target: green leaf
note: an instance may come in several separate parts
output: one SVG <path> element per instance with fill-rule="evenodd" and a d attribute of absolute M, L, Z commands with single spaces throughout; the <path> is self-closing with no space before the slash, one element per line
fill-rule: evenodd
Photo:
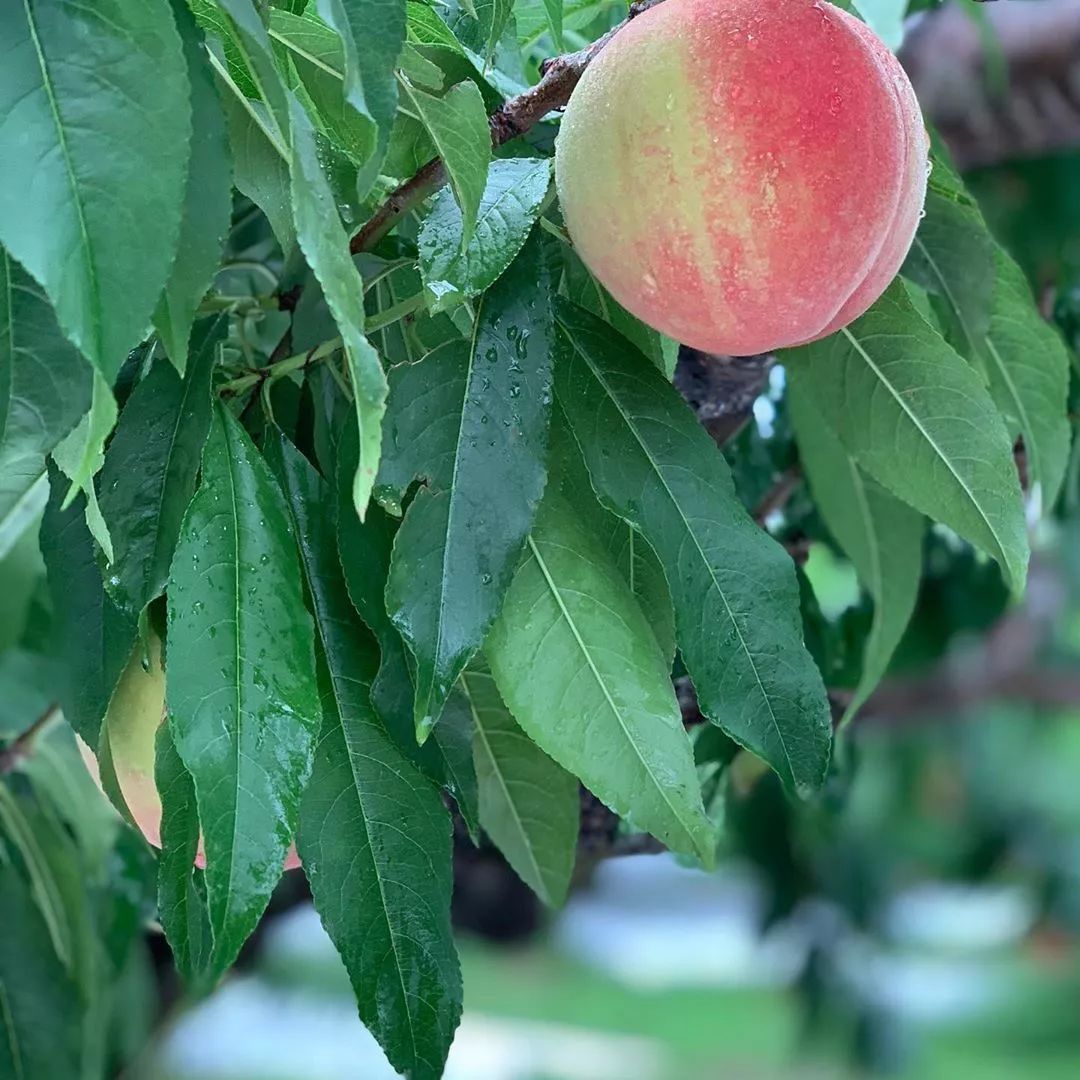
<path fill-rule="evenodd" d="M 398 96 L 394 70 L 406 39 L 406 13 L 405 0 L 317 0 L 318 13 L 339 33 L 344 47 L 345 65 L 345 96 L 349 103 L 362 115 L 370 118 L 379 128 L 381 145 L 385 147 L 397 108 Z"/>
<path fill-rule="evenodd" d="M 449 695 L 442 714 L 433 729 L 430 741 L 439 747 L 442 766 L 441 782 L 452 795 L 473 840 L 477 841 L 480 827 L 478 782 L 474 760 L 473 745 L 474 726 L 472 713 L 463 694 L 456 689 Z"/>
<path fill-rule="evenodd" d="M 453 341 L 438 347 L 418 363 L 392 368 L 391 408 L 386 418 L 384 460 L 379 476 L 381 497 L 398 505 L 414 478 L 426 481 L 413 500 L 395 540 L 386 596 L 389 613 L 416 660 L 415 721 L 422 735 L 436 721 L 456 679 L 481 644 L 512 575 L 543 490 L 551 393 L 551 280 L 539 236 L 534 236 L 508 271 L 479 299 L 472 342 Z"/>
<path fill-rule="evenodd" d="M 188 345 L 197 307 L 210 287 L 219 264 L 231 217 L 231 165 L 225 121 L 213 77 L 205 56 L 201 34 L 183 0 L 172 0 L 173 12 L 181 34 L 191 91 L 192 137 L 176 257 L 153 318 L 167 354 L 182 376 L 188 359 Z"/>
<path fill-rule="evenodd" d="M 680 647 L 704 713 L 734 739 L 766 760 L 789 786 L 800 792 L 816 787 L 824 778 L 830 751 L 831 721 L 820 674 L 803 645 L 797 585 L 790 557 L 752 522 L 736 495 L 728 468 L 719 450 L 661 372 L 601 320 L 565 301 L 556 306 L 560 354 L 555 376 L 559 401 L 582 451 L 594 487 L 603 504 L 642 532 L 663 566 L 674 606 Z"/>
<path fill-rule="evenodd" d="M 544 0 L 544 7 L 553 42 L 560 51 L 565 51 L 563 40 L 563 0 Z"/>
<path fill-rule="evenodd" d="M 890 50 L 896 52 L 903 41 L 904 35 L 903 21 L 907 10 L 909 0 L 853 0 L 854 6 L 865 21 Z"/>
<path fill-rule="evenodd" d="M 336 551 L 331 492 L 300 454 L 279 435 L 268 451 L 286 493 L 300 547 L 304 574 L 314 610 L 322 696 L 322 729 L 312 775 L 303 798 L 298 848 L 323 923 L 342 956 L 356 995 L 361 1018 L 377 1038 L 394 1068 L 418 1079 L 440 1077 L 461 1008 L 461 982 L 449 919 L 452 878 L 450 822 L 437 791 L 396 748 L 370 706 L 370 685 L 377 664 L 375 644 L 348 604 Z"/>
<path fill-rule="evenodd" d="M 197 993 L 209 988 L 208 974 L 212 949 L 212 940 L 207 909 L 203 872 L 195 869 L 200 830 L 194 783 L 178 754 L 168 724 L 162 724 L 158 729 L 156 743 L 155 779 L 162 803 L 161 833 L 161 850 L 158 868 L 158 916 L 169 943 L 177 970 L 190 990 Z"/>
<path fill-rule="evenodd" d="M 581 813 L 578 781 L 539 749 L 521 730 L 503 703 L 490 671 L 469 667 L 459 679 L 473 717 L 473 746 L 479 789 L 480 823 L 515 871 L 545 904 L 558 908 L 565 900 L 574 866 Z"/>
<path fill-rule="evenodd" d="M 1047 511 L 1054 505 L 1063 482 L 1069 454 L 1070 436 L 1067 407 L 1070 365 L 1067 350 L 1058 332 L 1039 314 L 1024 274 L 1000 246 L 996 252 L 996 276 L 993 295 L 993 310 L 985 346 L 990 393 L 1003 416 L 1010 436 L 1023 436 L 1030 486 L 1040 486 L 1040 506 Z"/>
<path fill-rule="evenodd" d="M 92 369 L 61 333 L 43 290 L 0 248 L 0 559 L 4 556 L 45 505 L 47 494 L 44 458 L 72 428 L 91 405 Z"/>
<path fill-rule="evenodd" d="M 130 395 L 105 458 L 101 479 L 101 509 L 114 541 L 109 590 L 120 603 L 135 615 L 164 591 L 183 516 L 194 493 L 203 450 L 210 427 L 212 411 L 211 378 L 219 346 L 228 331 L 229 318 L 226 313 L 203 321 L 196 327 L 188 370 L 182 380 L 171 364 L 159 359 Z"/>
<path fill-rule="evenodd" d="M 70 503 L 77 491 L 83 491 L 92 502 L 96 497 L 92 494 L 92 478 L 101 469 L 104 458 L 104 444 L 115 427 L 118 415 L 116 402 L 111 389 L 100 373 L 94 372 L 91 407 L 73 430 L 53 449 L 53 459 L 72 484 L 64 503 Z"/>
<path fill-rule="evenodd" d="M 289 164 L 268 136 L 266 131 L 233 95 L 226 92 L 221 100 L 228 127 L 235 187 L 263 211 L 283 252 L 288 255 L 296 241 L 291 202 L 291 184 Z"/>
<path fill-rule="evenodd" d="M 279 877 L 296 824 L 300 796 L 309 774 L 319 722 L 313 655 L 311 618 L 306 614 L 292 528 L 280 494 L 267 467 L 237 421 L 220 405 L 216 410 L 202 461 L 202 481 L 185 517 L 173 564 L 168 596 L 167 700 L 172 734 L 179 756 L 193 778 L 207 859 L 206 881 L 216 972 L 228 966 L 257 923 Z"/>
<path fill-rule="evenodd" d="M 525 732 L 543 751 L 579 778 L 610 808 L 660 839 L 672 849 L 712 864 L 715 838 L 702 806 L 692 754 L 666 663 L 632 594 L 601 542 L 581 525 L 574 509 L 556 491 L 549 491 L 538 513 L 526 551 L 484 648 L 500 694 Z"/>
<path fill-rule="evenodd" d="M 356 514 L 363 519 L 378 469 L 382 439 L 381 421 L 386 408 L 387 382 L 378 354 L 363 333 L 365 319 L 363 281 L 349 254 L 349 239 L 339 219 L 333 194 L 322 170 L 311 122 L 301 108 L 293 103 L 293 147 L 292 196 L 299 244 L 323 289 L 326 302 L 342 335 L 354 400 L 359 436 L 359 459 L 353 483 L 353 497 Z"/>
<path fill-rule="evenodd" d="M 0 38 L 5 44 L 4 63 L 0 67 L 0 158 L 5 161 L 5 178 L 0 190 L 0 242 L 44 287 L 64 331 L 111 384 L 127 352 L 142 338 L 171 265 L 178 235 L 191 131 L 190 91 L 181 43 L 167 0 L 98 0 L 90 7 L 76 0 L 38 0 L 32 3 L 8 3 L 0 6 Z"/>
<path fill-rule="evenodd" d="M 0 860 L 0 908 L 4 913 L 5 932 L 0 935 L 0 1074 L 13 1080 L 30 1080 L 37 1077 L 78 1077 L 81 1072 L 81 1034 L 82 1007 L 77 988 L 53 950 L 47 928 L 16 869 Z"/>
<path fill-rule="evenodd" d="M 452 192 L 462 214 L 461 237 L 462 251 L 466 248 L 472 237 L 485 187 L 491 155 L 491 135 L 482 96 L 476 84 L 471 81 L 459 82 L 439 98 L 411 85 L 404 77 L 401 82 L 412 108 L 427 129 L 444 163 Z"/>
<path fill-rule="evenodd" d="M 1000 416 L 978 373 L 943 341 L 913 307 L 901 282 L 895 282 L 865 315 L 832 337 L 782 354 L 793 383 L 815 406 L 859 465 L 876 480 L 913 507 L 948 526 L 998 561 L 1019 590 L 1024 582 L 1029 552 L 1022 498 L 1010 440 Z"/>
<path fill-rule="evenodd" d="M 794 387 L 787 400 L 798 443 L 801 463 L 806 472 L 817 508 L 829 529 L 852 562 L 861 582 L 874 601 L 873 622 L 864 646 L 862 676 L 843 720 L 850 720 L 880 682 L 913 614 L 918 594 L 922 565 L 922 544 L 925 525 L 923 516 L 866 476 L 813 405 Z"/>
<path fill-rule="evenodd" d="M 467 245 L 463 246 L 463 221 L 461 211 L 453 194 L 446 187 L 436 195 L 421 228 L 418 241 L 421 272 L 425 287 L 432 298 L 431 311 L 440 311 L 463 299 L 474 296 L 488 289 L 507 268 L 523 246 L 538 215 L 550 184 L 550 163 L 545 159 L 520 158 L 492 161 L 473 234 Z"/>
<path fill-rule="evenodd" d="M 60 509 L 65 484 L 54 468 L 50 472 L 50 494 L 41 529 L 41 550 L 46 567 L 56 633 L 55 651 L 64 663 L 64 678 L 55 691 L 67 721 L 91 748 L 97 749 L 109 701 L 128 660 L 136 632 L 136 621 L 116 605 L 106 592 L 97 560 L 94 544 L 85 521 L 85 497 L 81 495 L 65 510 Z"/>
<path fill-rule="evenodd" d="M 290 122 L 290 99 L 281 80 L 268 31 L 252 0 L 217 0 L 218 5 L 229 17 L 232 39 L 261 100 L 266 105 L 265 120 L 268 130 L 283 156 L 288 155 Z"/>
<path fill-rule="evenodd" d="M 977 205 L 946 161 L 935 156 L 934 169 L 928 184 L 925 213 L 902 271 L 929 293 L 946 329 L 946 338 L 963 355 L 972 360 L 977 359 L 989 325 L 994 281 L 994 243 Z"/>

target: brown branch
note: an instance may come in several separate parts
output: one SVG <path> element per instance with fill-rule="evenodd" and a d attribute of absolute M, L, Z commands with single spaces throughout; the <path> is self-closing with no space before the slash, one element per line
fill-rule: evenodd
<path fill-rule="evenodd" d="M 508 101 L 489 118 L 493 148 L 524 134 L 548 114 L 565 106 L 587 67 L 618 31 L 629 21 L 663 0 L 638 0 L 631 4 L 626 19 L 596 41 L 576 52 L 562 55 L 543 62 L 541 80 L 534 86 Z M 425 164 L 416 174 L 393 191 L 375 213 L 351 239 L 350 249 L 353 254 L 371 250 L 397 223 L 403 216 L 444 185 L 448 178 L 442 159 L 435 158 Z"/>
<path fill-rule="evenodd" d="M 753 519 L 759 526 L 764 526 L 769 516 L 775 512 L 783 509 L 802 483 L 802 470 L 798 465 L 794 465 L 781 474 L 774 485 L 764 496 L 753 512 Z"/>
<path fill-rule="evenodd" d="M 23 732 L 9 745 L 0 751 L 0 776 L 12 772 L 32 753 L 35 742 L 60 714 L 59 704 L 53 703 Z"/>

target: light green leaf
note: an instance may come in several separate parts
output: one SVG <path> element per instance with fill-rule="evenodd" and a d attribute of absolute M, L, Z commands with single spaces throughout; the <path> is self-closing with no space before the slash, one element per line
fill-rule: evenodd
<path fill-rule="evenodd" d="M 461 241 L 463 251 L 471 240 L 485 188 L 491 154 L 491 136 L 482 96 L 475 83 L 466 81 L 457 84 L 440 97 L 429 94 L 401 78 L 406 98 L 427 129 L 445 165 L 451 189 L 462 214 Z"/>
<path fill-rule="evenodd" d="M 202 36 L 183 0 L 172 0 L 173 11 L 181 34 L 191 91 L 192 139 L 176 258 L 154 315 L 154 323 L 166 352 L 181 375 L 185 371 L 190 333 L 198 305 L 210 287 L 218 267 L 231 218 L 231 167 L 226 127 L 217 91 L 203 48 Z"/>
<path fill-rule="evenodd" d="M 896 52 L 903 41 L 904 35 L 903 23 L 909 0 L 853 0 L 854 6 L 869 26 L 884 42 L 891 51 Z"/>
<path fill-rule="evenodd" d="M 515 871 L 545 904 L 558 908 L 565 900 L 574 866 L 581 813 L 579 782 L 537 747 L 521 730 L 503 703 L 490 672 L 479 667 L 466 669 L 459 680 L 473 718 L 473 749 L 479 789 L 480 823 Z"/>
<path fill-rule="evenodd" d="M 291 202 L 291 185 L 289 163 L 268 136 L 265 129 L 226 87 L 221 97 L 228 128 L 235 186 L 264 212 L 284 254 L 290 253 L 296 239 Z"/>
<path fill-rule="evenodd" d="M 389 613 L 416 660 L 415 720 L 421 735 L 439 718 L 445 700 L 466 663 L 478 651 L 511 577 L 543 490 L 551 393 L 552 285 L 539 236 L 533 236 L 511 267 L 478 302 L 472 342 L 452 341 L 433 350 L 421 362 L 392 368 L 391 407 L 386 419 L 384 458 L 379 477 L 380 500 L 398 505 L 414 479 L 424 478 L 395 539 L 386 596 Z"/>
<path fill-rule="evenodd" d="M 797 584 L 789 555 L 754 524 L 739 501 L 724 458 L 672 386 L 648 360 L 600 319 L 562 300 L 557 307 L 559 358 L 555 373 L 558 398 L 584 456 L 593 485 L 603 504 L 642 532 L 662 564 L 674 606 L 680 648 L 704 713 L 734 739 L 766 760 L 790 787 L 803 793 L 823 781 L 830 753 L 831 719 L 820 674 L 803 645 Z"/>
<path fill-rule="evenodd" d="M 356 514 L 363 519 L 378 469 L 382 439 L 381 424 L 387 401 L 387 381 L 377 352 L 364 335 L 363 283 L 349 253 L 349 239 L 339 219 L 334 197 L 321 166 L 311 122 L 301 108 L 294 101 L 292 122 L 293 138 L 292 198 L 298 238 L 305 256 L 322 287 L 326 302 L 340 331 L 347 359 L 359 433 L 359 459 L 353 483 L 353 497 Z"/>
<path fill-rule="evenodd" d="M 925 524 L 923 516 L 885 490 L 863 472 L 810 401 L 799 393 L 797 383 L 789 393 L 788 404 L 798 443 L 801 463 L 807 474 L 816 505 L 831 533 L 855 566 L 858 577 L 874 602 L 873 622 L 863 650 L 862 676 L 843 719 L 850 720 L 880 682 L 912 616 L 917 598 L 922 565 L 922 543 Z"/>
<path fill-rule="evenodd" d="M 172 735 L 181 760 L 193 778 L 207 859 L 206 880 L 215 972 L 228 966 L 260 919 L 279 876 L 295 829 L 301 793 L 309 775 L 319 723 L 311 619 L 306 612 L 293 532 L 279 489 L 245 431 L 224 407 L 217 406 L 202 462 L 202 481 L 184 519 L 168 592 L 167 704 Z"/>
<path fill-rule="evenodd" d="M 421 272 L 425 287 L 432 298 L 431 311 L 439 311 L 488 289 L 512 262 L 524 244 L 538 215 L 550 182 L 550 163 L 545 159 L 520 158 L 493 161 L 488 172 L 487 184 L 480 202 L 476 226 L 467 246 L 463 246 L 463 221 L 461 211 L 452 193 L 444 187 L 436 196 L 421 228 L 418 241 Z"/>
<path fill-rule="evenodd" d="M 715 837 L 703 809 L 690 746 L 665 660 L 631 592 L 601 543 L 582 527 L 574 510 L 557 492 L 549 491 L 540 507 L 525 554 L 484 647 L 499 693 L 526 734 L 546 753 L 585 783 L 605 804 L 676 851 L 696 856 L 709 865 L 713 859 Z"/>
<path fill-rule="evenodd" d="M 361 1018 L 377 1038 L 394 1068 L 418 1079 L 438 1080 L 461 1012 L 461 979 L 450 927 L 452 877 L 450 820 L 436 790 L 397 749 L 370 707 L 370 687 L 377 663 L 376 644 L 348 604 L 335 545 L 332 492 L 295 448 L 278 435 L 267 450 L 286 494 L 300 548 L 304 576 L 314 609 L 322 704 L 322 729 L 311 779 L 303 798 L 298 846 L 317 910 L 343 958 L 357 998 Z"/>
<path fill-rule="evenodd" d="M 0 186 L 0 242 L 45 288 L 65 333 L 111 384 L 127 352 L 142 338 L 172 262 L 179 229 L 191 135 L 190 91 L 181 43 L 167 0 L 97 0 L 91 7 L 77 0 L 39 0 L 0 5 L 0 38 L 6 49 L 0 70 L 0 159 L 5 161 L 4 183 Z"/>
<path fill-rule="evenodd" d="M 902 272 L 928 291 L 945 328 L 946 339 L 969 360 L 981 360 L 981 348 L 990 322 L 994 277 L 994 243 L 977 205 L 946 161 L 936 156 L 927 191 L 925 212 Z"/>
<path fill-rule="evenodd" d="M 37 519 L 45 505 L 48 497 L 48 483 L 44 458 L 35 454 L 4 458 L 0 471 L 0 558 L 4 557 Z"/>
<path fill-rule="evenodd" d="M 265 119 L 269 129 L 280 150 L 286 153 L 290 143 L 290 101 L 278 70 L 269 33 L 252 0 L 217 0 L 218 6 L 228 15 L 232 32 L 230 36 L 257 91 L 259 99 L 266 105 Z"/>
<path fill-rule="evenodd" d="M 67 510 L 60 508 L 66 484 L 55 469 L 50 470 L 50 496 L 42 523 L 40 541 L 54 613 L 56 639 L 54 648 L 63 662 L 64 677 L 55 692 L 68 722 L 91 748 L 98 748 L 102 725 L 110 699 L 129 658 L 136 631 L 136 621 L 115 604 L 105 590 L 93 542 L 85 521 L 84 495 L 79 495 Z"/>
<path fill-rule="evenodd" d="M 828 339 L 783 353 L 783 361 L 797 390 L 812 402 L 855 460 L 868 474 L 908 504 L 949 527 L 999 561 L 1016 590 L 1023 587 L 1029 552 L 1022 498 L 1009 435 L 981 378 L 918 314 L 899 280 L 857 321 Z"/>
<path fill-rule="evenodd" d="M 563 40 L 563 0 L 544 0 L 544 7 L 553 42 L 560 51 L 565 51 Z"/>
<path fill-rule="evenodd" d="M 1030 486 L 1038 486 L 1040 505 L 1045 512 L 1054 505 L 1064 479 L 1070 449 L 1070 429 L 1067 417 L 1070 362 L 1067 350 L 1058 332 L 1039 313 L 1024 274 L 1000 246 L 996 252 L 996 273 L 991 321 L 985 344 L 990 393 L 1003 416 L 1010 436 L 1023 436 Z"/>
<path fill-rule="evenodd" d="M 203 450 L 210 427 L 212 411 L 211 380 L 219 346 L 228 332 L 229 317 L 223 313 L 196 326 L 188 371 L 182 380 L 168 362 L 157 360 L 129 397 L 107 454 L 101 476 L 101 509 L 114 541 L 110 570 L 110 591 L 120 604 L 136 615 L 164 590 L 183 517 L 194 493 Z"/>

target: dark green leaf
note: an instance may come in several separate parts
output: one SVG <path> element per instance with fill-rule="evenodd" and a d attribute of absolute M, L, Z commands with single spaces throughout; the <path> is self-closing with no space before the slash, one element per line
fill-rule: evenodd
<path fill-rule="evenodd" d="M 178 754 L 193 778 L 207 859 L 206 880 L 216 971 L 228 966 L 260 918 L 279 875 L 296 825 L 300 796 L 309 774 L 319 722 L 313 655 L 311 618 L 306 614 L 292 528 L 280 494 L 264 462 L 237 421 L 221 406 L 217 408 L 202 460 L 202 483 L 186 514 L 173 564 L 168 596 L 168 650 L 167 695 L 170 725 Z"/>
<path fill-rule="evenodd" d="M 817 507 L 833 536 L 853 563 L 861 582 L 874 601 L 874 620 L 864 646 L 862 677 L 844 717 L 850 719 L 878 685 L 909 623 L 917 600 L 922 564 L 922 543 L 925 524 L 923 516 L 874 482 L 859 467 L 811 403 L 793 388 L 789 396 L 789 407 L 799 445 L 800 459 L 808 477 Z"/>
<path fill-rule="evenodd" d="M 574 865 L 580 822 L 580 798 L 578 781 L 539 749 L 518 726 L 504 704 L 488 670 L 468 668 L 459 680 L 473 717 L 475 765 L 479 784 L 479 811 L 481 825 L 518 874 L 543 902 L 559 907 L 565 899 Z"/>
<path fill-rule="evenodd" d="M 110 591 L 120 603 L 135 615 L 164 590 L 183 517 L 195 489 L 202 453 L 212 419 L 211 377 L 218 349 L 228 330 L 228 316 L 223 314 L 197 325 L 192 343 L 190 365 L 182 380 L 171 365 L 159 359 L 129 397 L 105 459 L 101 477 L 101 509 L 113 540 L 113 560 L 110 569 Z"/>
<path fill-rule="evenodd" d="M 582 526 L 574 509 L 555 490 L 549 490 L 539 510 L 525 554 L 484 647 L 500 694 L 527 735 L 552 758 L 575 775 L 615 812 L 656 836 L 674 850 L 712 862 L 715 838 L 703 809 L 692 755 L 666 662 L 630 590 L 600 541 Z"/>
<path fill-rule="evenodd" d="M 322 920 L 344 960 L 356 994 L 361 1018 L 376 1036 L 394 1067 L 412 1077 L 437 1079 L 440 1075 L 461 1010 L 460 974 L 451 936 L 449 911 L 452 883 L 450 823 L 437 791 L 396 748 L 370 705 L 370 685 L 377 664 L 375 643 L 348 603 L 334 539 L 332 493 L 298 452 L 279 435 L 269 452 L 287 497 L 300 547 L 304 573 L 314 609 L 322 695 L 322 730 L 312 775 L 303 799 L 298 849 Z"/>
<path fill-rule="evenodd" d="M 668 381 L 642 354 L 601 320 L 570 303 L 558 303 L 560 356 L 556 376 L 559 401 L 585 457 L 593 485 L 604 504 L 642 532 L 663 566 L 674 606 L 680 647 L 704 713 L 740 743 L 764 758 L 790 786 L 802 792 L 821 784 L 830 755 L 831 724 L 821 676 L 802 643 L 797 586 L 789 555 L 751 521 L 738 499 L 724 458 Z"/>
<path fill-rule="evenodd" d="M 998 560 L 1018 589 L 1025 581 L 1028 544 L 1022 499 L 1010 440 L 996 408 L 978 373 L 943 341 L 913 307 L 901 282 L 895 282 L 863 317 L 828 339 L 783 353 L 793 384 L 812 402 L 858 464 L 874 479 L 917 509 L 948 526 Z"/>
<path fill-rule="evenodd" d="M 1022 271 L 1002 248 L 997 248 L 992 318 L 985 344 L 990 393 L 1003 416 L 1010 435 L 1023 437 L 1030 483 L 1039 486 L 1042 509 L 1052 507 L 1061 488 L 1069 455 L 1070 437 L 1067 409 L 1070 364 L 1068 354 L 1059 333 L 1040 315 Z"/>
<path fill-rule="evenodd" d="M 387 381 L 379 356 L 363 333 L 364 322 L 363 283 L 349 253 L 349 240 L 337 214 L 336 203 L 321 166 L 310 120 L 294 102 L 292 120 L 294 144 L 292 196 L 299 243 L 323 289 L 326 302 L 341 332 L 353 391 L 359 437 L 359 459 L 353 483 L 353 500 L 356 513 L 363 519 L 378 469 L 382 439 L 381 422 L 386 407 Z"/>
<path fill-rule="evenodd" d="M 47 929 L 16 869 L 0 860 L 0 908 L 4 913 L 5 932 L 0 935 L 0 1074 L 13 1080 L 34 1080 L 39 1077 L 78 1077 L 81 1071 L 80 1025 L 83 1012 L 77 989 L 53 949 Z"/>
<path fill-rule="evenodd" d="M 223 243 L 231 221 L 231 167 L 225 122 L 214 80 L 204 52 L 201 34 L 183 0 L 172 0 L 173 11 L 181 34 L 191 90 L 192 141 L 176 257 L 153 318 L 166 352 L 182 375 L 188 359 L 188 344 L 196 309 L 211 284 L 221 258 Z"/>
<path fill-rule="evenodd" d="M 67 721 L 91 748 L 97 748 L 109 700 L 128 661 L 136 631 L 135 620 L 114 603 L 105 590 L 92 539 L 85 522 L 85 502 L 82 494 L 65 510 L 60 509 L 66 484 L 55 469 L 50 470 L 50 497 L 42 523 L 41 544 L 53 604 L 57 654 L 64 662 L 64 678 L 56 691 Z"/>
<path fill-rule="evenodd" d="M 161 851 L 158 870 L 158 916 L 171 948 L 175 965 L 188 987 L 194 991 L 205 989 L 212 947 L 203 876 L 195 867 L 200 831 L 194 784 L 176 751 L 168 724 L 158 728 L 155 777 L 162 804 L 161 833 Z"/>
<path fill-rule="evenodd" d="M 0 37 L 6 49 L 0 74 L 0 159 L 5 160 L 5 177 L 0 189 L 0 242 L 46 289 L 64 332 L 111 383 L 128 351 L 141 339 L 171 265 L 179 229 L 191 132 L 190 91 L 181 43 L 167 0 L 97 0 L 91 7 L 77 0 L 39 0 L 0 5 Z"/>
<path fill-rule="evenodd" d="M 389 613 L 416 659 L 416 724 L 421 732 L 435 722 L 456 679 L 481 644 L 512 574 L 543 490 L 551 391 L 551 283 L 540 238 L 534 235 L 512 266 L 478 303 L 473 341 L 443 344 L 418 363 L 392 368 L 391 408 L 386 420 L 384 461 L 378 480 L 386 499 L 399 502 L 414 478 L 426 481 L 412 501 L 395 541 L 386 595 Z"/>

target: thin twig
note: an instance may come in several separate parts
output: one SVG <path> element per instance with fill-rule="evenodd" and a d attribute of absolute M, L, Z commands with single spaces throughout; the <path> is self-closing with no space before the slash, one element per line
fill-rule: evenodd
<path fill-rule="evenodd" d="M 489 117 L 493 148 L 497 147 L 525 133 L 552 111 L 563 108 L 590 63 L 626 23 L 663 0 L 639 0 L 631 5 L 626 19 L 596 41 L 581 50 L 544 61 L 541 80 L 534 86 L 508 101 Z M 448 178 L 442 159 L 436 158 L 428 162 L 413 176 L 393 191 L 375 213 L 352 238 L 350 247 L 353 254 L 372 250 L 403 216 L 444 185 Z"/>
<path fill-rule="evenodd" d="M 31 726 L 19 735 L 11 744 L 0 751 L 0 776 L 12 772 L 32 753 L 35 742 L 51 725 L 60 716 L 60 706 L 56 703 L 52 703 Z"/>
<path fill-rule="evenodd" d="M 802 483 L 802 470 L 798 465 L 794 465 L 783 472 L 771 489 L 766 493 L 753 512 L 753 518 L 758 525 L 764 526 L 768 518 L 774 513 L 783 509 Z"/>

